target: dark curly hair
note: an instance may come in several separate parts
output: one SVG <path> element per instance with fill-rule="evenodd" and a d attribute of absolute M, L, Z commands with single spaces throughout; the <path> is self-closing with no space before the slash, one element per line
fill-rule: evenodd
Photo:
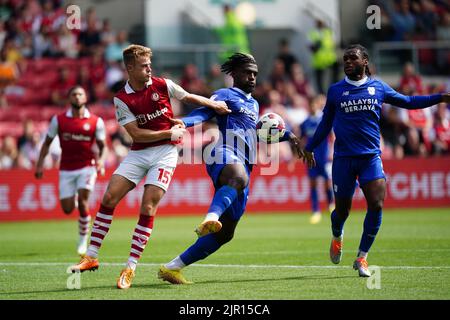
<path fill-rule="evenodd" d="M 256 60 L 255 59 L 252 55 L 243 53 L 235 53 L 229 57 L 228 58 L 226 62 L 221 65 L 221 71 L 225 73 L 225 74 L 229 74 L 234 70 L 239 67 L 243 65 L 251 63 L 252 64 L 256 64 Z"/>

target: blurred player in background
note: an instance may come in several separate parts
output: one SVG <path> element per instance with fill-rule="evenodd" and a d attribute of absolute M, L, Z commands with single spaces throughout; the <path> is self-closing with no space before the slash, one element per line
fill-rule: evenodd
<path fill-rule="evenodd" d="M 133 233 L 129 258 L 117 281 L 117 288 L 126 289 L 130 287 L 135 274 L 137 263 L 144 250 L 152 231 L 154 218 L 159 203 L 168 188 L 178 160 L 178 152 L 176 147 L 185 131 L 180 125 L 173 125 L 172 121 L 173 113 L 170 99 L 174 98 L 186 103 L 206 106 L 217 112 L 222 114 L 230 112 L 224 102 L 218 102 L 187 92 L 171 80 L 152 76 L 151 60 L 152 52 L 150 48 L 137 45 L 131 45 L 123 50 L 123 58 L 129 78 L 124 88 L 119 91 L 114 98 L 117 120 L 126 130 L 131 137 L 133 141 L 130 151 L 112 175 L 95 220 L 91 234 L 90 243 L 87 253 L 78 264 L 71 267 L 73 272 L 98 269 L 99 263 L 97 259 L 99 250 L 105 237 L 109 230 L 115 208 L 123 197 L 137 185 L 146 176 L 139 218 Z"/>
<path fill-rule="evenodd" d="M 79 213 L 79 240 L 77 248 L 78 254 L 82 255 L 86 253 L 89 229 L 91 219 L 88 202 L 90 194 L 93 189 L 98 173 L 104 174 L 104 163 L 106 155 L 106 147 L 105 143 L 106 135 L 104 122 L 101 118 L 89 112 L 87 108 L 87 96 L 85 90 L 80 86 L 75 86 L 69 90 L 69 101 L 72 107 L 65 112 L 54 116 L 51 120 L 46 138 L 41 148 L 35 171 L 35 177 L 40 180 L 43 176 L 43 164 L 53 139 L 58 135 L 62 151 L 59 175 L 59 194 L 61 206 L 65 214 L 70 214 L 77 206 Z M 95 141 L 98 148 L 98 157 L 93 151 Z"/>
<path fill-rule="evenodd" d="M 310 218 L 310 224 L 316 224 L 320 222 L 322 216 L 319 205 L 318 189 L 317 187 L 318 177 L 322 177 L 324 180 L 324 190 L 327 198 L 328 208 L 330 213 L 334 210 L 333 195 L 331 177 L 331 157 L 329 145 L 330 141 L 325 138 L 314 150 L 314 155 L 316 162 L 316 166 L 313 168 L 308 168 L 308 175 L 310 182 L 310 197 L 312 208 L 312 214 Z M 313 136 L 322 118 L 322 114 L 321 109 L 325 102 L 325 98 L 323 95 L 319 95 L 312 99 L 309 105 L 309 116 L 300 126 L 302 146 L 306 146 L 308 142 Z"/>
<path fill-rule="evenodd" d="M 371 78 L 368 66 L 369 56 L 366 48 L 360 45 L 351 45 L 344 52 L 343 56 L 345 79 L 332 85 L 328 91 L 326 104 L 323 113 L 323 117 L 314 136 L 305 148 L 305 158 L 309 167 L 313 167 L 316 163 L 313 151 L 328 135 L 333 127 L 336 138 L 334 146 L 334 155 L 332 172 L 333 188 L 335 197 L 336 209 L 331 213 L 332 237 L 330 252 L 330 260 L 337 265 L 342 259 L 343 233 L 344 224 L 350 211 L 357 178 L 366 199 L 368 208 L 364 222 L 363 231 L 356 260 L 353 265 L 361 277 L 370 277 L 367 261 L 367 256 L 381 225 L 383 204 L 386 191 L 386 178 L 382 166 L 380 144 L 380 130 L 379 123 L 382 104 L 385 102 L 406 109 L 421 109 L 443 102 L 450 102 L 450 93 L 425 96 L 405 96 L 398 93 L 381 80 Z"/>
<path fill-rule="evenodd" d="M 206 258 L 232 239 L 237 225 L 245 210 L 249 192 L 249 185 L 250 175 L 256 155 L 256 128 L 259 112 L 259 103 L 250 95 L 255 88 L 258 69 L 255 59 L 250 54 L 235 53 L 220 67 L 223 72 L 232 76 L 233 80 L 233 87 L 220 89 L 215 92 L 211 99 L 226 102 L 232 113 L 221 116 L 212 110 L 204 108 L 195 109 L 190 115 L 180 120 L 187 128 L 215 117 L 217 118 L 221 139 L 214 146 L 211 152 L 210 158 L 205 159 L 207 171 L 213 182 L 215 189 L 214 197 L 204 221 L 197 227 L 195 231 L 199 237 L 196 242 L 185 251 L 170 262 L 160 267 L 158 277 L 173 284 L 189 284 L 182 274 L 181 269 L 195 262 Z M 287 130 L 281 141 L 289 141 L 296 151 L 300 152 L 300 142 L 298 138 Z"/>

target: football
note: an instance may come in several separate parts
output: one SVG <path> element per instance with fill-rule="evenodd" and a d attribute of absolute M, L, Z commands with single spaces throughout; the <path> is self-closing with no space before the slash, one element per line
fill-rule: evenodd
<path fill-rule="evenodd" d="M 258 121 L 256 126 L 258 138 L 262 141 L 268 143 L 274 143 L 278 142 L 285 133 L 286 129 L 285 123 L 283 119 L 278 114 L 274 113 L 267 113 L 262 115 Z"/>

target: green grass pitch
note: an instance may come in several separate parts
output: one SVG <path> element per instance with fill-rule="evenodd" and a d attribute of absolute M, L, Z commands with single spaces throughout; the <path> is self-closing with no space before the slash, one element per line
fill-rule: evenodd
<path fill-rule="evenodd" d="M 133 286 L 128 290 L 116 290 L 116 280 L 128 257 L 132 231 L 137 219 L 117 219 L 113 221 L 111 229 L 100 252 L 100 267 L 98 271 L 83 273 L 79 282 L 81 289 L 67 289 L 67 281 L 72 275 L 66 272 L 68 266 L 78 261 L 75 248 L 78 236 L 76 220 L 66 221 L 7 223 L 0 224 L 0 299 L 122 299 L 185 300 L 270 299 L 285 300 L 320 299 L 450 299 L 450 208 L 434 209 L 384 210 L 382 227 L 368 258 L 369 266 L 380 266 L 378 273 L 380 288 L 368 289 L 367 278 L 359 278 L 356 271 L 351 268 L 360 239 L 364 216 L 362 212 L 352 212 L 345 225 L 344 253 L 342 263 L 336 266 L 329 262 L 330 222 L 327 214 L 319 225 L 309 225 L 309 214 L 286 214 L 276 213 L 259 215 L 253 214 L 244 215 L 236 231 L 235 238 L 210 257 L 186 268 L 183 274 L 196 284 L 184 286 L 175 286 L 159 280 L 156 275 L 159 264 L 170 261 L 196 240 L 194 229 L 203 216 L 178 217 L 157 217 L 153 233 L 138 267 Z"/>

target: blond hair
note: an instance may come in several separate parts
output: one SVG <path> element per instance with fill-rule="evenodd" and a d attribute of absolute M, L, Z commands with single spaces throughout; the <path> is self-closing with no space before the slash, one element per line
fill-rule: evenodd
<path fill-rule="evenodd" d="M 152 52 L 150 48 L 144 46 L 133 44 L 126 47 L 123 51 L 123 60 L 126 67 L 129 64 L 134 64 L 135 59 L 138 57 L 143 56 L 147 56 L 152 57 Z"/>

